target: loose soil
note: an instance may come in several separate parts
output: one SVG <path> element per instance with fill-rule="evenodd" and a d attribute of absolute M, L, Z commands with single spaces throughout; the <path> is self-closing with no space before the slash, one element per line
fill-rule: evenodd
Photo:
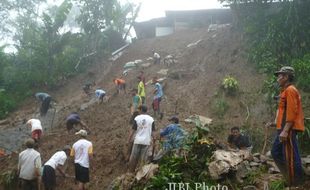
<path fill-rule="evenodd" d="M 229 25 L 216 31 L 208 32 L 207 28 L 191 29 L 180 31 L 172 35 L 158 38 L 139 40 L 129 46 L 116 61 L 103 60 L 99 63 L 92 65 L 88 72 L 64 81 L 64 86 L 55 91 L 47 91 L 57 100 L 56 113 L 52 108 L 46 117 L 42 118 L 45 131 L 39 150 L 44 162 L 58 149 L 67 144 L 72 145 L 77 139 L 76 135 L 66 133 L 65 118 L 71 111 L 77 111 L 91 129 L 88 139 L 93 142 L 95 155 L 91 163 L 91 182 L 88 189 L 106 189 L 114 178 L 126 172 L 127 164 L 124 160 L 124 151 L 130 128 L 128 122 L 130 115 L 129 105 L 131 101 L 131 94 L 123 94 L 115 95 L 116 89 L 112 81 L 116 77 L 122 76 L 123 65 L 127 62 L 139 59 L 146 60 L 154 49 L 163 57 L 169 54 L 176 56 L 178 62 L 168 67 L 164 65 L 152 65 L 143 69 L 147 80 L 156 77 L 166 77 L 164 90 L 165 96 L 162 103 L 164 114 L 163 120 L 156 119 L 157 132 L 168 123 L 167 118 L 176 114 L 180 117 L 182 126 L 190 131 L 194 126 L 183 122 L 189 115 L 197 114 L 212 118 L 214 123 L 210 127 L 214 137 L 225 141 L 224 137 L 232 126 L 242 126 L 249 130 L 254 129 L 258 131 L 257 138 L 263 137 L 263 122 L 268 121 L 273 117 L 268 111 L 268 106 L 259 93 L 263 84 L 264 76 L 257 73 L 252 64 L 247 62 L 245 50 L 242 44 L 241 35 L 233 30 Z M 0 145 L 15 151 L 22 150 L 21 145 L 25 138 L 31 134 L 26 128 L 22 121 L 37 116 L 36 107 L 34 100 L 28 100 L 25 104 L 8 118 L 10 122 L 7 126 L 0 128 L 1 140 Z M 93 103 L 93 98 L 85 96 L 82 91 L 83 84 L 94 79 L 98 86 L 107 91 L 110 100 L 101 104 Z M 239 89 L 235 96 L 226 96 L 221 87 L 221 82 L 228 74 L 238 81 Z M 16 167 L 18 154 L 14 153 L 9 156 L 0 160 L 0 173 Z M 127 90 L 137 87 L 137 77 L 141 68 L 129 72 L 125 78 L 127 82 Z M 59 189 L 73 189 L 75 185 L 73 179 L 59 179 Z M 152 97 L 152 86 L 148 85 L 146 89 L 147 93 L 147 104 L 150 108 Z M 227 111 L 219 112 L 221 101 L 228 105 Z M 167 76 L 156 74 L 160 69 L 169 69 Z M 68 173 L 74 176 L 73 165 L 68 164 Z M 186 45 L 201 40 L 196 46 L 188 47 Z M 82 105 L 86 106 L 84 110 L 80 109 Z M 262 145 L 258 144 L 256 148 L 260 149 Z M 50 126 L 54 116 L 53 127 Z"/>

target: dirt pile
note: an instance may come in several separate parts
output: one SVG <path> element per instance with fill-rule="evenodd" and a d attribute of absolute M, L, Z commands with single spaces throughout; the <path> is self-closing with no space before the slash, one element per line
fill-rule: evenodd
<path fill-rule="evenodd" d="M 74 135 L 65 134 L 65 118 L 71 111 L 78 111 L 83 119 L 92 130 L 89 139 L 93 142 L 95 155 L 91 168 L 91 178 L 90 189 L 105 189 L 117 177 L 126 172 L 126 164 L 123 154 L 130 128 L 128 122 L 130 114 L 129 104 L 131 100 L 130 94 L 125 95 L 121 94 L 113 96 L 116 90 L 112 81 L 114 77 L 120 76 L 123 71 L 123 64 L 139 59 L 145 60 L 151 56 L 151 50 L 155 50 L 163 57 L 169 54 L 176 56 L 177 63 L 168 66 L 164 65 L 152 65 L 143 69 L 148 81 L 153 77 L 168 77 L 165 81 L 164 98 L 162 104 L 165 115 L 163 121 L 156 120 L 157 131 L 168 123 L 167 116 L 178 114 L 184 127 L 191 131 L 192 125 L 182 122 L 188 115 L 197 114 L 209 117 L 214 121 L 211 130 L 220 137 L 227 134 L 229 128 L 233 126 L 247 126 L 251 128 L 261 128 L 269 116 L 265 113 L 267 109 L 262 97 L 258 95 L 263 83 L 263 77 L 255 72 L 252 65 L 247 63 L 244 48 L 241 42 L 241 35 L 233 31 L 229 25 L 216 31 L 208 32 L 207 28 L 193 29 L 181 31 L 169 36 L 151 39 L 139 40 L 126 49 L 121 57 L 113 62 L 106 60 L 92 67 L 87 73 L 69 80 L 63 88 L 51 93 L 58 101 L 58 105 L 53 129 L 49 130 L 42 141 L 42 145 L 39 150 L 41 152 L 43 161 L 47 160 L 56 150 L 66 144 L 72 145 L 77 139 Z M 81 88 L 87 80 L 95 80 L 100 87 L 107 91 L 110 100 L 100 105 L 92 104 L 82 111 L 80 109 L 81 105 L 90 101 L 90 98 L 84 95 Z M 239 82 L 239 94 L 233 97 L 225 96 L 220 89 L 222 79 L 228 75 L 233 76 Z M 17 162 L 17 157 L 14 153 L 9 159 L 1 159 L 0 164 L 0 172 L 15 167 Z M 128 90 L 137 86 L 136 79 L 140 69 L 136 69 L 129 72 L 126 78 Z M 22 118 L 33 117 L 33 102 L 31 101 L 17 113 Z M 71 179 L 64 179 L 58 184 L 64 189 L 71 189 L 75 182 Z M 152 86 L 147 85 L 147 104 L 150 108 L 152 97 Z M 156 73 L 162 69 L 168 69 L 167 76 Z M 68 172 L 73 175 L 73 166 L 69 163 Z M 221 102 L 226 104 L 226 110 L 221 112 Z M 187 47 L 191 43 L 199 42 L 195 45 Z"/>

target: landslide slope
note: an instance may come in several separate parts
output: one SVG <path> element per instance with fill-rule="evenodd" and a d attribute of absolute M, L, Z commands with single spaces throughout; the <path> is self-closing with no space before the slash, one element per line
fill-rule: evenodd
<path fill-rule="evenodd" d="M 247 62 L 245 50 L 239 33 L 235 32 L 230 26 L 220 28 L 216 31 L 208 32 L 207 28 L 189 29 L 177 32 L 172 35 L 158 38 L 139 40 L 129 46 L 116 61 L 105 60 L 95 65 L 86 73 L 68 80 L 63 87 L 56 91 L 50 92 L 58 101 L 56 115 L 53 128 L 47 131 L 39 149 L 42 155 L 43 162 L 47 160 L 56 150 L 66 144 L 72 145 L 78 138 L 73 135 L 66 134 L 65 119 L 71 111 L 78 111 L 83 119 L 92 130 L 89 139 L 93 142 L 95 155 L 92 164 L 90 189 L 105 189 L 113 179 L 126 171 L 126 164 L 123 153 L 125 148 L 130 126 L 128 122 L 130 111 L 128 106 L 131 101 L 131 96 L 122 94 L 114 95 L 116 90 L 112 81 L 114 77 L 120 76 L 123 71 L 123 65 L 127 62 L 141 59 L 146 63 L 146 59 L 151 56 L 151 50 L 156 50 L 163 57 L 169 54 L 176 56 L 178 62 L 170 66 L 162 65 L 155 65 L 130 71 L 125 78 L 127 82 L 127 90 L 136 87 L 139 70 L 144 70 L 147 81 L 154 77 L 166 77 L 164 91 L 165 97 L 162 103 L 164 114 L 163 120 L 156 120 L 157 131 L 168 123 L 167 117 L 178 114 L 184 127 L 190 131 L 194 126 L 183 122 L 189 115 L 197 114 L 212 118 L 211 133 L 216 137 L 225 141 L 224 137 L 232 126 L 242 126 L 251 133 L 255 133 L 257 139 L 262 138 L 263 121 L 269 120 L 271 116 L 266 113 L 267 107 L 263 97 L 259 93 L 262 87 L 264 76 L 256 72 L 253 65 Z M 98 86 L 106 90 L 109 97 L 108 101 L 100 105 L 91 103 L 91 98 L 84 96 L 81 87 L 87 80 L 96 80 Z M 229 75 L 233 77 L 238 81 L 239 89 L 235 96 L 227 96 L 221 88 L 222 79 Z M 14 168 L 17 162 L 17 154 L 12 154 L 11 156 L 0 161 L 1 166 L 0 172 Z M 27 105 L 23 106 L 18 112 L 12 115 L 11 119 L 17 115 L 21 118 L 29 118 L 34 110 L 32 101 L 28 101 Z M 59 177 L 59 186 L 63 189 L 71 189 L 75 186 L 73 179 L 69 178 L 64 180 Z M 152 85 L 147 85 L 147 104 L 150 108 L 152 97 Z M 168 69 L 168 75 L 157 74 L 162 69 Z M 69 163 L 68 172 L 73 175 L 73 165 Z M 196 44 L 187 48 L 188 44 L 196 42 Z M 262 144 L 255 144 L 258 149 Z M 81 106 L 86 108 L 80 111 Z"/>

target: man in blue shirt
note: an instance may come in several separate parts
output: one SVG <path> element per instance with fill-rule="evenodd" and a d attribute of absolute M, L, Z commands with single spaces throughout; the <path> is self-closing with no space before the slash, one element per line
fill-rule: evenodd
<path fill-rule="evenodd" d="M 50 95 L 46 93 L 40 92 L 35 94 L 35 99 L 36 97 L 37 101 L 41 102 L 40 113 L 41 116 L 45 116 L 50 106 L 50 103 L 52 99 Z"/>
<path fill-rule="evenodd" d="M 163 114 L 161 111 L 160 113 L 160 103 L 162 99 L 163 95 L 163 90 L 161 85 L 158 81 L 157 78 L 155 78 L 153 79 L 153 83 L 155 86 L 153 94 L 154 93 L 153 101 L 152 105 L 154 113 L 155 116 L 159 115 L 160 117 L 161 120 L 163 116 Z"/>
<path fill-rule="evenodd" d="M 154 157 L 153 161 L 156 161 L 162 158 L 165 154 L 169 152 L 174 151 L 178 154 L 180 154 L 180 151 L 183 145 L 185 140 L 186 132 L 182 129 L 180 123 L 179 125 L 179 121 L 178 117 L 174 116 L 168 120 L 172 122 L 168 126 L 161 130 L 160 131 L 160 138 L 163 139 L 163 144 L 162 151 L 161 149 L 155 157 Z"/>

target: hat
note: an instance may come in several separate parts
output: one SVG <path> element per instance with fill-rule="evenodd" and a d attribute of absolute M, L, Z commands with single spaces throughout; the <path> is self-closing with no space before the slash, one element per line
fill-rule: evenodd
<path fill-rule="evenodd" d="M 87 135 L 87 131 L 82 129 L 81 130 L 75 133 L 75 135 L 81 135 L 82 137 L 86 137 Z"/>
<path fill-rule="evenodd" d="M 63 147 L 63 151 L 70 150 L 71 150 L 71 146 L 70 145 L 66 145 Z"/>
<path fill-rule="evenodd" d="M 173 116 L 169 119 L 167 120 L 172 121 L 176 122 L 174 123 L 179 123 L 179 120 L 177 116 Z"/>
<path fill-rule="evenodd" d="M 294 74 L 295 72 L 293 67 L 287 66 L 283 66 L 280 70 L 275 72 L 274 75 L 277 76 L 280 74 L 288 74 L 294 76 Z"/>

